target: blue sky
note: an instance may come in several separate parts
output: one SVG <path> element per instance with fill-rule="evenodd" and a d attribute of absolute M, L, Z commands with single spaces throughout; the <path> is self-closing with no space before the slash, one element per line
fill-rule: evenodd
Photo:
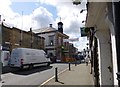
<path fill-rule="evenodd" d="M 34 10 L 40 6 L 44 7 L 45 8 L 51 13 L 55 16 L 53 16 L 55 20 L 56 17 L 57 19 L 57 13 L 56 15 L 57 12 L 56 7 L 55 7 L 51 5 L 43 4 L 38 3 L 40 2 L 13 2 L 11 6 L 10 6 L 13 10 L 13 11 L 18 13 L 21 14 L 23 13 L 24 15 L 28 15 L 32 13 L 33 11 Z"/>
<path fill-rule="evenodd" d="M 22 10 L 26 16 L 27 15 L 31 13 L 32 13 L 32 12 L 36 7 L 35 2 L 13 2 L 11 6 L 10 6 L 13 10 L 13 11 L 18 13 L 21 14 L 22 14 Z"/>
<path fill-rule="evenodd" d="M 80 50 L 84 49 L 86 47 L 86 43 L 88 42 L 86 37 L 80 37 L 80 27 L 83 27 L 85 24 L 81 22 L 86 19 L 86 13 L 88 12 L 84 11 L 81 15 L 80 12 L 80 10 L 83 9 L 85 9 L 86 3 L 84 3 L 84 2 L 79 5 L 73 5 L 72 0 L 37 0 L 2 0 L 0 4 L 0 15 L 2 15 L 2 20 L 5 19 L 5 23 L 8 25 L 12 27 L 16 27 L 23 30 L 28 31 L 30 30 L 30 27 L 32 27 L 32 29 L 39 29 L 44 27 L 48 27 L 52 22 L 53 26 L 53 27 L 57 29 L 57 24 L 60 20 L 60 17 L 63 24 L 63 32 L 69 36 L 71 38 L 79 38 L 79 41 L 74 42 L 74 45 Z M 23 16 L 22 14 L 23 11 Z"/>

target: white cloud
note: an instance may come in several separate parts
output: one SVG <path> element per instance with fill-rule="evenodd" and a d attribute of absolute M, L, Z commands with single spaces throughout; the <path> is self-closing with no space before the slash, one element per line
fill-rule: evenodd
<path fill-rule="evenodd" d="M 46 8 L 40 7 L 39 8 L 35 9 L 33 13 L 33 16 L 32 16 L 33 21 L 35 21 L 33 23 L 34 26 L 36 26 L 36 28 L 41 28 L 41 27 L 45 27 L 48 26 L 48 24 L 53 23 L 55 21 L 53 20 L 53 15 L 50 12 L 48 12 Z M 34 23 L 35 22 L 35 23 Z"/>
<path fill-rule="evenodd" d="M 4 1 L 6 0 L 0 2 L 0 15 L 2 15 L 2 19 L 5 19 L 6 21 L 9 20 L 14 19 L 14 17 L 20 15 L 12 11 L 12 9 L 10 7 L 11 3 L 12 4 L 10 0 L 8 0 Z"/>
<path fill-rule="evenodd" d="M 29 15 L 24 15 L 24 13 L 23 11 L 23 15 L 15 12 L 10 8 L 10 4 L 11 6 L 12 4 L 11 0 L 5 0 L 7 1 L 2 1 L 0 4 L 0 13 L 2 20 L 5 19 L 5 23 L 8 25 L 16 27 L 23 30 L 29 31 L 30 29 L 30 27 L 37 28 L 44 27 L 48 26 L 49 23 L 53 23 L 53 17 L 51 13 L 46 10 L 48 9 L 41 7 L 40 7 L 34 10 L 33 13 L 32 13 Z"/>
<path fill-rule="evenodd" d="M 30 15 L 24 15 L 24 13 L 22 17 L 22 15 L 15 12 L 10 8 L 10 4 L 11 6 L 12 4 L 11 0 L 6 0 L 5 1 L 1 1 L 0 6 L 0 13 L 5 20 L 6 20 L 5 22 L 21 29 L 28 31 L 30 28 L 31 27 L 35 28 L 35 29 L 48 26 L 51 22 L 57 29 L 57 24 L 60 20 L 60 16 L 61 17 L 61 21 L 62 21 L 64 25 L 63 24 L 64 29 L 64 33 L 70 36 L 70 38 L 73 38 L 80 37 L 80 27 L 83 26 L 82 21 L 85 20 L 86 16 L 86 12 L 84 12 L 81 14 L 80 15 L 80 10 L 83 9 L 85 9 L 85 3 L 80 4 L 82 5 L 77 5 L 77 6 L 72 4 L 72 0 L 64 0 L 66 1 L 60 0 L 35 0 L 41 4 L 46 4 L 51 5 L 55 7 L 56 7 L 57 11 L 57 16 L 58 16 L 55 21 L 53 18 L 53 16 L 46 8 L 40 7 L 36 8 Z M 86 43 L 87 42 L 86 38 L 82 39 L 81 38 L 79 42 L 76 42 L 74 43 L 77 48 L 78 46 L 78 49 L 84 49 L 81 47 L 87 46 L 83 44 L 85 43 L 84 42 Z M 12 1 L 16 1 L 14 0 L 12 0 Z"/>
<path fill-rule="evenodd" d="M 0 10 L 1 20 L 5 19 L 5 23 L 10 26 L 13 25 L 14 25 L 15 21 L 13 20 L 16 20 L 17 17 L 19 17 L 21 16 L 17 13 L 13 12 L 13 11 L 10 7 L 11 4 L 12 6 L 12 2 L 9 0 L 3 0 L 5 1 L 1 1 L 0 4 Z"/>

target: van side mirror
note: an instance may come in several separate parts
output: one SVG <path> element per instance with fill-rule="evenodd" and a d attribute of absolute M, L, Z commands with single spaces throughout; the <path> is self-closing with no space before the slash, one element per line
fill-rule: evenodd
<path fill-rule="evenodd" d="M 46 57 L 47 58 L 49 58 L 48 54 Z"/>
<path fill-rule="evenodd" d="M 47 56 L 46 54 L 46 58 L 49 58 L 48 54 Z"/>

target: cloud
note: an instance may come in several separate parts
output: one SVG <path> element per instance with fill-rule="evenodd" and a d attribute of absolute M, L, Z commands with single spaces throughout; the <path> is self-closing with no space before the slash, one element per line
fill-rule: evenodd
<path fill-rule="evenodd" d="M 58 18 L 56 19 L 56 23 L 60 21 L 60 17 L 61 17 L 61 21 L 62 21 L 64 25 L 63 24 L 64 32 L 64 33 L 70 36 L 70 38 L 73 38 L 80 37 L 80 27 L 84 26 L 84 24 L 82 24 L 82 21 L 86 19 L 86 13 L 88 12 L 84 11 L 81 15 L 80 13 L 81 9 L 85 9 L 85 4 L 86 4 L 84 1 L 82 5 L 78 5 L 78 6 L 72 4 L 72 2 L 66 2 L 68 1 L 64 2 L 61 2 L 57 4 L 56 5 L 57 10 L 58 14 L 57 12 Z M 86 40 L 83 41 L 86 42 Z"/>
<path fill-rule="evenodd" d="M 89 41 L 88 42 L 87 37 L 80 37 L 79 40 L 79 42 L 74 42 L 75 47 L 77 47 L 79 51 L 83 51 L 81 50 L 86 49 L 87 45 L 87 44 Z"/>
<path fill-rule="evenodd" d="M 1 1 L 0 4 L 0 15 L 2 16 L 2 20 L 5 19 L 7 21 L 13 19 L 15 19 L 13 18 L 20 15 L 12 11 L 12 9 L 10 7 L 11 3 L 12 4 L 10 0 L 5 0 L 7 1 Z"/>
<path fill-rule="evenodd" d="M 0 6 L 0 10 L 1 20 L 5 19 L 5 23 L 9 26 L 10 26 L 10 27 L 14 25 L 15 21 L 13 20 L 17 20 L 15 19 L 21 16 L 17 13 L 16 12 L 12 12 L 14 11 L 9 7 L 12 5 L 12 2 L 9 0 L 4 1 L 6 0 L 2 1 L 1 0 Z"/>
<path fill-rule="evenodd" d="M 50 12 L 48 12 L 46 8 L 40 7 L 38 8 L 33 11 L 34 12 L 29 15 L 23 15 L 22 17 L 22 15 L 18 17 L 16 17 L 16 20 L 13 20 L 17 23 L 14 23 L 14 27 L 15 26 L 23 30 L 28 31 L 31 29 L 29 28 L 36 29 L 37 29 L 48 26 L 50 23 L 54 23 L 53 16 Z"/>
<path fill-rule="evenodd" d="M 35 23 L 32 24 L 35 26 L 37 27 L 35 28 L 39 28 L 49 26 L 47 25 L 54 22 L 53 17 L 53 15 L 49 12 L 48 12 L 46 8 L 40 7 L 34 10 L 32 18 Z M 35 24 L 36 25 L 34 25 L 34 24 Z"/>
<path fill-rule="evenodd" d="M 84 38 L 84 39 L 80 37 L 80 31 L 80 27 L 85 26 L 82 23 L 83 19 L 84 21 L 86 17 L 86 12 L 84 12 L 81 14 L 80 15 L 80 10 L 83 9 L 85 9 L 85 4 L 87 4 L 83 2 L 81 5 L 77 5 L 77 6 L 72 4 L 72 0 L 64 0 L 66 1 L 60 0 L 34 0 L 37 2 L 42 5 L 43 4 L 51 5 L 52 6 L 56 7 L 57 13 L 57 17 L 54 21 L 53 14 L 49 12 L 46 8 L 42 7 L 39 4 L 39 7 L 35 9 L 34 10 L 31 14 L 27 15 L 17 13 L 13 11 L 10 7 L 12 4 L 12 2 L 18 1 L 16 0 L 4 0 L 6 1 L 1 1 L 0 6 L 0 13 L 2 16 L 2 18 L 6 20 L 5 23 L 9 24 L 15 27 L 19 28 L 23 30 L 29 31 L 30 27 L 32 27 L 34 29 L 42 28 L 43 27 L 47 27 L 51 22 L 56 29 L 57 29 L 57 24 L 60 20 L 60 17 L 63 23 L 64 33 L 71 37 L 69 38 L 74 38 L 79 37 L 79 42 L 76 42 L 74 43 L 76 47 L 80 48 L 78 49 L 83 49 L 84 46 L 87 46 L 83 44 L 87 42 L 86 38 Z"/>
<path fill-rule="evenodd" d="M 54 23 L 53 16 L 50 12 L 48 12 L 46 8 L 40 7 L 37 8 L 33 11 L 34 12 L 28 15 L 24 15 L 24 13 L 23 11 L 23 15 L 15 12 L 12 10 L 10 6 L 12 5 L 12 4 L 11 0 L 7 0 L 6 1 L 2 1 L 0 4 L 0 15 L 2 16 L 2 20 L 5 19 L 5 20 L 4 24 L 5 23 L 11 27 L 12 25 L 12 27 L 16 27 L 23 30 L 28 31 L 30 30 L 30 27 L 34 28 L 38 28 L 45 27 L 49 25 L 49 23 Z M 16 1 L 14 0 L 12 0 L 12 1 Z"/>

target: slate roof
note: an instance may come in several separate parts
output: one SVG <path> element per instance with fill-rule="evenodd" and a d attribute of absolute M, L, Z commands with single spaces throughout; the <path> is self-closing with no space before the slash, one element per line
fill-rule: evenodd
<path fill-rule="evenodd" d="M 44 28 L 39 28 L 41 29 L 31 30 L 35 33 L 43 33 L 48 32 L 57 31 L 55 28 L 51 27 L 48 27 Z"/>

